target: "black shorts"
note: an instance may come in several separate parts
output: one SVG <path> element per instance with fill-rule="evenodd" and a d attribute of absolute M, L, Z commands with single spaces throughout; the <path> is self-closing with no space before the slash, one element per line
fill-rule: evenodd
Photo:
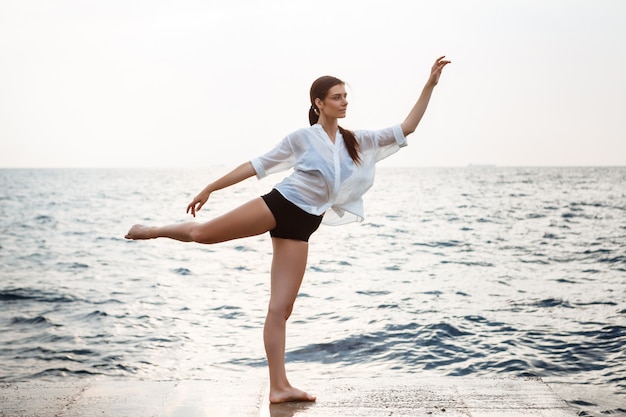
<path fill-rule="evenodd" d="M 274 188 L 270 193 L 261 196 L 274 216 L 276 223 L 276 227 L 270 231 L 270 236 L 279 238 L 297 240 L 308 242 L 309 238 L 313 232 L 317 230 L 322 220 L 322 216 L 313 215 L 306 212 L 289 201 Z"/>

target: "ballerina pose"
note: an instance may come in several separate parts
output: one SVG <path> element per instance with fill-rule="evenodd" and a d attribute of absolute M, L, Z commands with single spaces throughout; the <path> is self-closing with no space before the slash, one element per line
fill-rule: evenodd
<path fill-rule="evenodd" d="M 443 68 L 451 62 L 443 56 L 437 59 L 431 69 L 430 75 L 417 101 L 401 124 L 377 131 L 350 131 L 339 126 L 338 120 L 345 117 L 348 104 L 344 82 L 334 77 L 325 76 L 315 80 L 310 89 L 309 127 L 298 130 L 288 135 L 266 154 L 245 163 L 208 185 L 189 204 L 186 211 L 194 217 L 207 201 L 213 192 L 230 186 L 255 175 L 260 179 L 270 174 L 293 168 L 293 172 L 264 196 L 258 197 L 223 215 L 204 223 L 191 222 L 155 227 L 134 225 L 124 237 L 134 240 L 164 238 L 209 244 L 258 235 L 269 231 L 272 239 L 273 253 L 271 268 L 271 293 L 264 329 L 264 342 L 269 369 L 270 385 L 269 400 L 273 403 L 292 401 L 315 401 L 315 397 L 292 386 L 287 379 L 284 357 L 285 353 L 286 323 L 292 311 L 306 268 L 309 238 L 321 223 L 338 225 L 363 219 L 362 195 L 373 185 L 375 163 L 407 145 L 406 137 L 415 130 L 423 116 Z"/>

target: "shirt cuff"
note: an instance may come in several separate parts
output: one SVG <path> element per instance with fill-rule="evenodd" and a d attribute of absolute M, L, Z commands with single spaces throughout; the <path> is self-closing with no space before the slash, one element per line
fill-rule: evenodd
<path fill-rule="evenodd" d="M 399 147 L 404 147 L 408 145 L 407 139 L 403 132 L 401 124 L 400 124 L 393 126 L 393 132 L 396 142 L 397 143 Z"/>
<path fill-rule="evenodd" d="M 263 168 L 260 158 L 255 158 L 251 160 L 250 161 L 250 162 L 252 166 L 256 173 L 257 179 L 261 179 L 267 176 L 267 174 Z"/>

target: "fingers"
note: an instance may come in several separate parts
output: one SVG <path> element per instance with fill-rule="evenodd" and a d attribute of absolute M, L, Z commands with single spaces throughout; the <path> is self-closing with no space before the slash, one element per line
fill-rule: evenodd
<path fill-rule="evenodd" d="M 192 217 L 196 217 L 196 203 L 198 203 L 194 200 L 193 202 L 189 204 L 186 210 L 186 213 L 190 213 L 191 212 Z"/>
<path fill-rule="evenodd" d="M 442 56 L 438 58 L 437 59 L 433 65 L 431 72 L 432 76 L 436 76 L 437 80 L 442 71 L 445 66 L 452 62 L 449 60 L 444 60 L 445 56 Z"/>
<path fill-rule="evenodd" d="M 440 57 L 436 59 L 434 66 L 435 68 L 439 68 L 440 69 L 452 62 L 449 60 L 444 60 L 445 56 L 444 54 L 444 56 L 440 56 Z"/>
<path fill-rule="evenodd" d="M 196 217 L 196 212 L 200 210 L 208 200 L 210 193 L 206 193 L 203 191 L 195 197 L 194 198 L 193 200 L 187 207 L 186 213 L 191 213 L 192 217 Z"/>
<path fill-rule="evenodd" d="M 207 200 L 203 201 L 201 199 L 197 198 L 196 198 L 187 206 L 186 213 L 191 213 L 192 217 L 196 217 L 196 212 L 200 210 L 202 208 L 206 201 Z"/>

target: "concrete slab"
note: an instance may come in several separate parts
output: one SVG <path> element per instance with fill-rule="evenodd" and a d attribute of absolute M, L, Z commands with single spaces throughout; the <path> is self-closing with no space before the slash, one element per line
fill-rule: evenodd
<path fill-rule="evenodd" d="M 409 378 L 381 378 L 363 379 L 359 378 L 313 379 L 307 381 L 307 389 L 319 397 L 316 403 L 291 403 L 275 405 L 269 404 L 266 382 L 262 380 L 226 380 L 137 381 L 98 379 L 66 383 L 51 383 L 31 382 L 0 385 L 0 417 L 169 417 L 321 417 L 426 416 L 514 417 L 529 416 L 572 417 L 577 415 L 539 379 L 434 378 L 422 379 L 416 376 Z"/>
<path fill-rule="evenodd" d="M 263 381 L 229 380 L 141 381 L 111 380 L 93 380 L 66 384 L 57 384 L 33 382 L 0 385 L 0 417 L 167 417 L 200 417 L 227 416 L 258 417 L 265 386 Z"/>
<path fill-rule="evenodd" d="M 17 416 L 30 417 L 53 416 L 60 415 L 75 399 L 79 397 L 88 384 L 87 382 L 73 382 L 69 383 L 61 382 L 53 384 L 42 382 L 27 382 L 29 383 L 11 384 L 0 384 L 0 417 L 7 417 Z"/>
<path fill-rule="evenodd" d="M 482 417 L 572 417 L 577 414 L 545 384 L 540 379 L 492 379 L 458 378 L 434 378 L 423 379 L 415 378 L 387 379 L 383 378 L 367 379 L 336 379 L 324 381 L 319 385 L 312 385 L 310 381 L 306 386 L 319 397 L 315 404 L 298 403 L 271 405 L 266 400 L 261 409 L 260 417 L 371 417 L 388 416 L 399 417 L 436 416 L 457 417 L 461 416 Z"/>

